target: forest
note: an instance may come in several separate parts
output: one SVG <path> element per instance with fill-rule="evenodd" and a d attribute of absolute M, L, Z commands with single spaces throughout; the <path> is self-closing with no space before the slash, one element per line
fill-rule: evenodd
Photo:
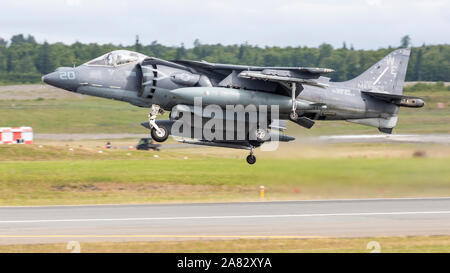
<path fill-rule="evenodd" d="M 138 37 L 130 46 L 108 44 L 86 43 L 76 42 L 70 45 L 59 42 L 55 43 L 38 43 L 34 37 L 30 35 L 16 34 L 8 40 L 0 37 L 0 84 L 40 83 L 41 76 L 52 71 L 61 66 L 77 66 L 103 54 L 116 49 L 124 49 L 136 51 L 146 55 L 169 60 L 178 59 L 203 60 L 210 62 L 264 66 L 298 66 L 331 68 L 335 70 L 330 76 L 335 81 L 344 81 L 355 77 L 393 50 L 411 45 L 411 39 L 408 35 L 401 38 L 398 45 L 374 50 L 367 50 L 355 49 L 344 42 L 340 48 L 333 48 L 331 44 L 324 43 L 317 47 L 298 46 L 294 47 L 261 47 L 245 43 L 232 45 L 212 44 L 204 44 L 197 39 L 190 48 L 182 44 L 178 46 L 166 46 L 161 44 L 156 40 L 147 45 L 141 44 Z M 413 46 L 406 78 L 407 81 L 450 81 L 450 45 L 446 44 L 436 45 Z"/>

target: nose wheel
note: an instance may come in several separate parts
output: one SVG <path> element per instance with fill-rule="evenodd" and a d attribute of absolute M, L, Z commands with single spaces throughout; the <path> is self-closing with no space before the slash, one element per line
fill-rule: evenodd
<path fill-rule="evenodd" d="M 254 148 L 252 146 L 250 152 L 250 153 L 246 158 L 247 163 L 251 165 L 255 164 L 256 160 L 256 158 L 253 154 L 253 152 Z"/>
<path fill-rule="evenodd" d="M 169 134 L 167 128 L 166 128 L 163 126 L 159 126 L 158 129 L 154 128 L 151 129 L 151 135 L 152 139 L 156 141 L 157 142 L 163 142 L 168 139 Z"/>

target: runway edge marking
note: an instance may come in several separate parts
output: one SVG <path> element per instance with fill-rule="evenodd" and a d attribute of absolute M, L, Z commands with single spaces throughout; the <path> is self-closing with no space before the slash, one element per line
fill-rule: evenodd
<path fill-rule="evenodd" d="M 0 224 L 5 223 L 9 224 L 16 223 L 40 223 L 63 222 L 91 222 L 114 221 L 147 221 L 170 220 L 180 220 L 225 219 L 259 218 L 276 218 L 299 217 L 337 217 L 344 216 L 342 217 L 355 216 L 369 216 L 392 215 L 406 215 L 429 214 L 450 214 L 450 211 L 415 211 L 411 212 L 370 212 L 348 213 L 335 213 L 313 214 L 290 214 L 268 215 L 235 215 L 213 216 L 194 216 L 172 217 L 152 217 L 130 218 L 105 218 L 93 219 L 95 218 L 87 219 L 64 219 L 20 220 L 4 220 L 0 221 Z"/>

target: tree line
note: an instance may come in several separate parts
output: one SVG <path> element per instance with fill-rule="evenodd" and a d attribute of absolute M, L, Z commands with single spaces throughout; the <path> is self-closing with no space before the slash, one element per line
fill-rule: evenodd
<path fill-rule="evenodd" d="M 179 46 L 166 46 L 154 41 L 150 44 L 146 45 L 141 44 L 137 36 L 135 43 L 128 46 L 108 44 L 101 45 L 94 43 L 85 44 L 78 42 L 68 45 L 60 42 L 56 43 L 38 43 L 33 36 L 29 35 L 18 34 L 7 40 L 0 38 L 0 83 L 4 84 L 23 83 L 34 83 L 40 81 L 41 76 L 55 70 L 58 67 L 79 65 L 110 51 L 118 49 L 124 49 L 136 51 L 147 55 L 169 60 L 176 59 L 204 60 L 211 62 L 254 65 L 259 66 L 302 66 L 331 68 L 337 71 L 329 75 L 334 81 L 342 81 L 350 79 L 358 75 L 396 48 L 409 46 L 411 41 L 410 36 L 403 36 L 398 47 L 383 48 L 376 50 L 357 50 L 345 43 L 339 48 L 334 48 L 329 44 L 324 43 L 318 47 L 308 47 L 304 46 L 292 47 L 261 47 L 244 43 L 239 45 L 203 44 L 197 38 L 192 47 L 186 48 L 183 43 Z M 406 81 L 450 81 L 450 45 L 446 44 L 438 45 L 424 45 L 417 47 L 413 46 L 406 77 Z"/>

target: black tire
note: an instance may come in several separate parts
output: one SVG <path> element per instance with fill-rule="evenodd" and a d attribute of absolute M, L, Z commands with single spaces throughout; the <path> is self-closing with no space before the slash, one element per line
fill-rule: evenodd
<path fill-rule="evenodd" d="M 247 163 L 251 165 L 255 164 L 256 160 L 256 157 L 253 155 L 248 155 L 246 159 Z"/>
<path fill-rule="evenodd" d="M 167 128 L 163 126 L 159 126 L 159 128 L 162 133 L 163 134 L 159 134 L 155 128 L 152 128 L 151 131 L 151 135 L 152 139 L 156 141 L 157 142 L 163 142 L 167 140 L 169 136 L 169 134 Z"/>
<path fill-rule="evenodd" d="M 294 112 L 290 113 L 290 116 L 289 116 L 291 120 L 296 121 L 298 118 L 298 114 Z"/>

